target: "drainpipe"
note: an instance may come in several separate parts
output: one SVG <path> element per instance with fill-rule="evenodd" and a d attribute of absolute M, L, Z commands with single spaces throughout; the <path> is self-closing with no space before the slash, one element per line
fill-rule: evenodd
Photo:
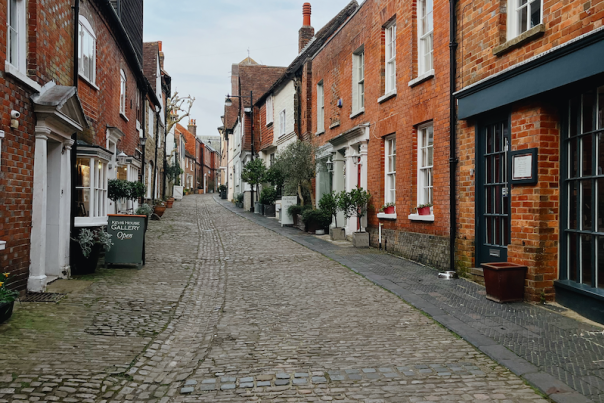
<path fill-rule="evenodd" d="M 163 159 L 163 166 L 164 174 L 162 177 L 162 198 L 166 197 L 165 196 L 166 190 L 166 182 L 167 162 L 167 154 L 166 156 L 167 149 L 166 145 L 168 130 L 167 132 L 168 120 L 168 115 L 167 110 L 168 108 L 166 107 L 164 112 L 165 118 L 164 130 Z"/>
<path fill-rule="evenodd" d="M 450 157 L 449 161 L 450 165 L 450 255 L 450 270 L 455 270 L 455 261 L 456 223 L 457 210 L 456 201 L 456 171 L 458 160 L 456 153 L 456 131 L 457 127 L 456 100 L 454 94 L 456 91 L 456 71 L 457 67 L 456 54 L 458 44 L 456 38 L 456 29 L 457 21 L 456 10 L 457 0 L 450 0 L 450 74 Z"/>
<path fill-rule="evenodd" d="M 71 170 L 70 174 L 71 178 L 71 194 L 70 229 L 70 238 L 75 238 L 75 217 L 77 213 L 77 194 L 76 190 L 77 176 L 77 133 L 73 133 L 71 138 L 74 142 L 70 151 L 71 165 Z M 73 8 L 74 15 L 73 50 L 73 85 L 76 89 L 76 94 L 77 92 L 79 77 L 79 20 L 80 0 L 75 0 Z M 74 265 L 72 259 L 73 254 L 70 252 L 70 266 Z"/>
<path fill-rule="evenodd" d="M 157 111 L 155 115 L 156 115 L 156 128 L 155 133 L 156 131 L 155 142 L 155 152 L 154 159 L 155 165 L 154 163 L 152 190 L 152 197 L 153 205 L 155 201 L 156 185 L 156 180 L 158 167 L 157 166 L 157 161 L 158 151 L 157 140 L 159 140 L 159 111 Z"/>
<path fill-rule="evenodd" d="M 145 84 L 144 88 L 141 92 L 142 100 L 141 99 L 142 105 L 142 122 L 143 138 L 147 138 L 146 134 L 148 133 L 146 129 L 147 125 L 146 118 L 147 107 L 146 103 L 147 99 L 147 89 Z M 145 185 L 146 161 L 146 145 L 142 145 L 142 165 L 141 182 Z M 141 204 L 144 203 L 145 195 L 141 199 Z"/>

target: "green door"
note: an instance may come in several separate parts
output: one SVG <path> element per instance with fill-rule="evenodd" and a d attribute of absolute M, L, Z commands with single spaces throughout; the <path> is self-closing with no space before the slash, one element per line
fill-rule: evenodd
<path fill-rule="evenodd" d="M 476 265 L 488 262 L 507 262 L 507 245 L 510 244 L 511 234 L 510 203 L 508 177 L 508 153 L 510 142 L 509 118 L 486 122 L 478 127 L 477 142 L 476 203 Z"/>

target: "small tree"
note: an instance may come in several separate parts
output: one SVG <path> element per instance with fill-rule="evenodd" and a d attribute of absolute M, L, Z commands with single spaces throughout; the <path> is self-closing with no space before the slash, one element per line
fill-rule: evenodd
<path fill-rule="evenodd" d="M 266 174 L 262 182 L 269 182 L 272 186 L 276 187 L 277 194 L 280 195 L 282 191 L 284 185 L 285 179 L 283 172 L 280 167 L 279 158 L 277 158 L 275 162 L 271 167 L 267 169 Z"/>
<path fill-rule="evenodd" d="M 334 218 L 335 226 L 337 229 L 337 214 L 340 209 L 338 204 L 339 202 L 339 195 L 334 192 L 330 192 L 332 193 L 327 193 L 323 195 L 319 202 L 319 208 L 324 211 L 327 212 Z"/>
<path fill-rule="evenodd" d="M 350 192 L 351 205 L 353 214 L 357 217 L 358 223 L 358 232 L 362 232 L 361 229 L 361 221 L 362 217 L 366 215 L 368 207 L 369 202 L 371 197 L 371 194 L 360 187 L 357 187 Z"/>
<path fill-rule="evenodd" d="M 293 194 L 297 193 L 303 205 L 304 203 L 304 194 L 303 189 L 305 189 L 310 193 L 311 205 L 315 205 L 314 197 L 312 189 L 312 181 L 316 175 L 316 165 L 315 161 L 316 147 L 314 144 L 303 141 L 297 141 L 288 145 L 278 158 L 278 165 L 283 174 L 285 190 L 288 194 Z"/>
<path fill-rule="evenodd" d="M 345 191 L 341 191 L 337 196 L 339 210 L 343 212 L 346 221 L 355 214 L 354 211 L 354 207 L 352 199 L 351 194 Z"/>
<path fill-rule="evenodd" d="M 256 201 L 258 197 L 258 187 L 264 180 L 266 173 L 266 167 L 263 160 L 258 158 L 247 163 L 243 168 L 241 174 L 241 179 L 246 182 L 250 184 L 250 186 L 256 187 Z"/>

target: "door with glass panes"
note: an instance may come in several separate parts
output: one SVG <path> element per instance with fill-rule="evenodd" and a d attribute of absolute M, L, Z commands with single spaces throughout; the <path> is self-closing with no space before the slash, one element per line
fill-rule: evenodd
<path fill-rule="evenodd" d="M 488 262 L 507 262 L 507 247 L 510 243 L 511 233 L 510 202 L 508 176 L 508 153 L 510 141 L 509 117 L 484 123 L 479 126 L 477 144 L 476 205 L 476 255 L 477 265 Z"/>
<path fill-rule="evenodd" d="M 560 279 L 590 287 L 604 289 L 604 87 L 595 88 L 571 99 L 568 104 L 566 117 L 563 121 L 562 177 L 563 183 L 561 206 L 562 215 L 561 232 L 561 256 Z"/>

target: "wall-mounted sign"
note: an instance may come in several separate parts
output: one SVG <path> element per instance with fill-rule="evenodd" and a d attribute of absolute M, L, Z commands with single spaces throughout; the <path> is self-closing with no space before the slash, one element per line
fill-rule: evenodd
<path fill-rule="evenodd" d="M 537 148 L 531 148 L 533 149 L 528 149 L 510 152 L 511 164 L 511 178 L 512 184 L 536 184 L 538 181 L 538 163 L 537 159 L 538 155 Z"/>
<path fill-rule="evenodd" d="M 107 232 L 112 235 L 113 247 L 106 253 L 105 260 L 105 264 L 129 264 L 144 265 L 145 239 L 146 223 L 147 217 L 143 215 L 109 215 Z"/>

